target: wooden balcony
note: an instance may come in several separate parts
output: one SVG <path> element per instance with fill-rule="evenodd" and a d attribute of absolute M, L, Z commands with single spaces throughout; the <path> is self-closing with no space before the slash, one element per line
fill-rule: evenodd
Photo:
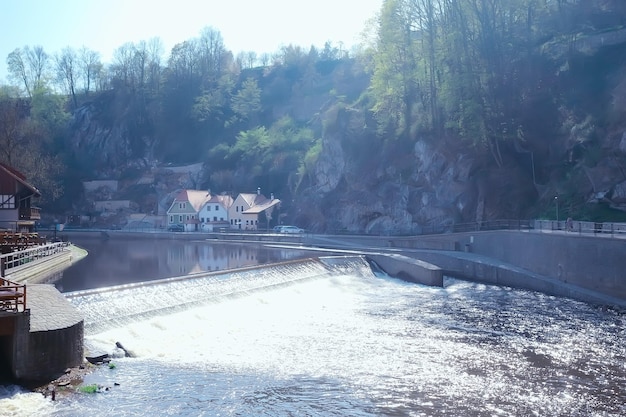
<path fill-rule="evenodd" d="M 26 286 L 24 285 L 17 284 L 3 278 L 0 278 L 0 311 L 5 312 L 23 312 L 26 308 Z"/>
<path fill-rule="evenodd" d="M 40 208 L 36 207 L 31 207 L 29 208 L 20 208 L 19 211 L 19 220 L 40 220 L 41 218 L 40 212 Z"/>

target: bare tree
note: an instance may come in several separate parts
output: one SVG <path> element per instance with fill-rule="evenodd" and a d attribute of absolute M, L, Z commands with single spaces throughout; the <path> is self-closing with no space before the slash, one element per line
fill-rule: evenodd
<path fill-rule="evenodd" d="M 35 46 L 31 49 L 27 47 L 25 49 L 27 61 L 28 62 L 32 73 L 33 81 L 33 85 L 35 90 L 45 87 L 46 77 L 50 64 L 50 57 L 44 50 L 42 46 Z"/>
<path fill-rule="evenodd" d="M 25 61 L 23 51 L 17 48 L 7 56 L 7 64 L 10 77 L 15 80 L 23 84 L 26 91 L 28 97 L 32 97 L 32 91 L 33 87 Z"/>
<path fill-rule="evenodd" d="M 256 52 L 252 51 L 249 51 L 245 53 L 245 58 L 247 65 L 248 68 L 253 68 L 256 64 L 257 60 L 257 56 Z"/>
<path fill-rule="evenodd" d="M 148 68 L 147 81 L 150 87 L 154 91 L 158 91 L 161 82 L 162 60 L 164 49 L 161 38 L 155 37 L 149 40 L 147 45 L 148 51 Z"/>
<path fill-rule="evenodd" d="M 55 56 L 56 68 L 56 73 L 57 79 L 67 93 L 67 94 L 71 95 L 74 107 L 77 108 L 76 87 L 78 70 L 77 55 L 76 51 L 70 47 L 65 47 L 61 53 Z"/>
<path fill-rule="evenodd" d="M 133 69 L 133 62 L 135 58 L 135 47 L 133 43 L 125 43 L 114 51 L 113 60 L 111 67 L 112 76 L 127 86 L 133 86 L 134 82 Z"/>
<path fill-rule="evenodd" d="M 265 67 L 269 66 L 270 63 L 272 58 L 270 54 L 268 53 L 262 53 L 259 59 L 262 66 Z"/>
<path fill-rule="evenodd" d="M 89 95 L 90 91 L 97 85 L 96 81 L 101 75 L 102 69 L 103 67 L 100 61 L 100 56 L 98 52 L 89 49 L 84 46 L 78 52 L 80 72 L 80 78 L 82 78 L 83 86 L 85 94 Z"/>
<path fill-rule="evenodd" d="M 10 77 L 23 85 L 28 97 L 32 97 L 35 91 L 44 87 L 46 83 L 47 74 L 50 64 L 48 55 L 41 46 L 36 46 L 32 49 L 27 46 L 16 49 L 7 56 L 7 63 Z"/>
<path fill-rule="evenodd" d="M 221 75 L 223 71 L 223 59 L 226 51 L 221 33 L 217 30 L 211 27 L 207 27 L 202 30 L 198 43 L 200 58 L 200 67 L 203 78 L 211 82 L 216 81 Z"/>

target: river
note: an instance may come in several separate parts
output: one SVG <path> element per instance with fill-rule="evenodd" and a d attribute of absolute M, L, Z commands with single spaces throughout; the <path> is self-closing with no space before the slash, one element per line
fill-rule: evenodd
<path fill-rule="evenodd" d="M 154 287 L 163 289 L 162 294 L 170 294 L 168 284 L 133 288 L 116 294 L 117 305 L 105 292 L 69 298 L 86 316 L 86 346 L 93 351 L 105 350 L 115 355 L 113 369 L 101 367 L 84 381 L 110 388 L 104 393 L 63 396 L 55 402 L 13 386 L 1 388 L 0 415 L 23 416 L 402 416 L 626 416 L 626 317 L 623 312 L 536 293 L 445 278 L 445 288 L 432 288 L 372 274 L 363 262 L 350 264 L 348 268 L 326 270 L 313 261 L 299 265 L 262 269 L 256 274 L 240 273 L 189 279 L 188 294 L 202 294 L 184 308 L 134 314 L 158 300 L 170 300 L 154 292 Z M 94 277 L 101 276 L 96 267 L 86 268 L 95 258 L 108 259 L 105 245 L 80 263 Z M 95 283 L 118 284 L 122 279 L 99 262 L 108 278 L 95 278 Z M 126 358 L 113 348 L 120 341 L 136 357 Z M 271 255 L 280 258 L 303 258 L 300 252 Z M 100 323 L 92 317 L 99 311 L 109 311 Z M 62 286 L 75 291 L 78 285 L 64 279 Z M 141 253 L 154 251 L 153 242 L 146 242 Z M 191 256 L 190 264 L 197 265 L 201 262 Z M 117 265 L 110 267 L 122 271 L 124 267 Z M 172 269 L 165 261 L 158 263 Z"/>

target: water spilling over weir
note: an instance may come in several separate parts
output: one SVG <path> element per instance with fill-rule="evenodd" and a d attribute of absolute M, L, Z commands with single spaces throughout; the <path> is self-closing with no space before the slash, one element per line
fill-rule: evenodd
<path fill-rule="evenodd" d="M 84 317 L 86 335 L 92 334 L 154 316 L 184 310 L 210 301 L 215 302 L 223 298 L 236 296 L 254 291 L 265 290 L 275 286 L 286 285 L 291 282 L 323 277 L 340 272 L 362 276 L 374 276 L 364 257 L 358 256 L 330 257 L 284 262 L 260 268 L 256 267 L 217 273 L 205 273 L 112 287 L 67 293 L 65 295 L 79 310 Z"/>
<path fill-rule="evenodd" d="M 421 286 L 374 274 L 364 257 L 333 257 L 290 262 L 264 267 L 67 294 L 69 299 L 85 316 L 88 347 L 114 350 L 117 340 L 133 352 L 134 358 L 114 357 L 115 369 L 101 367 L 84 381 L 111 387 L 105 394 L 72 396 L 53 403 L 33 393 L 0 400 L 0 409 L 20 409 L 12 415 L 59 416 L 126 416 L 147 415 L 204 416 L 297 416 L 533 416 L 614 417 L 626 415 L 626 318 L 622 312 L 537 293 L 446 278 L 444 288 Z"/>

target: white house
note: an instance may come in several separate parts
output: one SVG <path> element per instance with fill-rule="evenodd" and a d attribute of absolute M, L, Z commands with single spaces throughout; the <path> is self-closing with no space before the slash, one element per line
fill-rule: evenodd
<path fill-rule="evenodd" d="M 265 216 L 265 219 L 269 222 L 274 216 L 274 209 L 279 206 L 280 200 L 274 198 L 273 193 L 269 199 L 260 193 L 260 189 L 258 189 L 256 194 L 248 193 L 250 194 L 243 193 L 239 194 L 230 207 L 228 211 L 229 224 L 232 229 L 246 230 L 259 230 L 259 217 L 262 212 Z M 269 228 L 267 224 L 263 225 Z"/>
<path fill-rule="evenodd" d="M 228 210 L 233 203 L 233 198 L 228 195 L 213 195 L 201 208 L 198 214 L 201 228 L 204 231 L 212 231 L 219 227 L 228 227 L 229 222 L 228 219 Z"/>

